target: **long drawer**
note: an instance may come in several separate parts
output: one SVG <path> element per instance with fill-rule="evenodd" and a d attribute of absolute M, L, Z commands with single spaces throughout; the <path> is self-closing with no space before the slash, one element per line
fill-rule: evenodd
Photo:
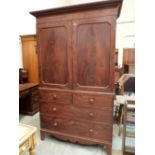
<path fill-rule="evenodd" d="M 46 114 L 53 115 L 57 115 L 62 116 L 62 115 L 66 116 L 70 116 L 72 118 L 77 118 L 81 120 L 85 120 L 98 122 L 109 123 L 111 124 L 113 120 L 112 114 L 113 116 L 113 111 L 111 110 L 105 110 L 89 108 L 80 108 L 73 105 L 68 105 L 62 106 L 56 103 L 48 102 L 42 102 L 44 101 L 40 102 L 40 112 Z"/>
<path fill-rule="evenodd" d="M 73 104 L 77 105 L 78 106 L 86 107 L 97 108 L 112 108 L 113 106 L 113 100 L 114 96 L 112 95 L 98 95 L 84 94 L 80 93 L 82 94 L 78 93 L 80 94 L 74 94 L 73 97 Z"/>
<path fill-rule="evenodd" d="M 41 128 L 46 130 L 47 129 L 53 131 L 64 133 L 68 134 L 75 135 L 88 138 L 97 139 L 107 141 L 111 141 L 112 139 L 112 127 L 113 126 L 100 123 L 94 123 L 90 122 L 80 121 L 79 120 L 67 117 L 58 117 L 55 115 L 42 115 L 41 113 L 40 117 L 41 121 Z"/>
<path fill-rule="evenodd" d="M 63 92 L 50 90 L 40 90 L 40 100 L 43 101 L 51 102 L 56 103 L 67 104 L 71 104 L 72 102 L 72 94 L 67 92 Z"/>

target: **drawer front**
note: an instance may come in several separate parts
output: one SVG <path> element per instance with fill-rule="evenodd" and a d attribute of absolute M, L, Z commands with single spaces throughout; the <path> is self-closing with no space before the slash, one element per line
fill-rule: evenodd
<path fill-rule="evenodd" d="M 79 106 L 87 107 L 98 108 L 102 109 L 103 108 L 112 108 L 113 106 L 113 102 L 114 96 L 112 95 L 101 95 L 103 96 L 99 95 L 101 96 L 97 95 L 83 94 L 74 94 L 73 97 L 73 104 Z"/>
<path fill-rule="evenodd" d="M 56 91 L 46 90 L 40 90 L 40 98 L 43 102 L 44 101 L 56 103 L 65 104 L 71 104 L 72 100 L 72 95 L 71 93 L 63 92 Z"/>
<path fill-rule="evenodd" d="M 39 95 L 39 91 L 38 86 L 37 87 L 31 88 L 31 96 L 38 96 Z"/>
<path fill-rule="evenodd" d="M 91 121 L 95 122 L 99 122 L 103 123 L 112 124 L 113 122 L 113 111 L 111 110 L 104 110 L 89 108 L 85 108 L 73 107 L 74 114 L 73 119 L 75 116 L 75 120 L 77 118 L 81 120 Z"/>
<path fill-rule="evenodd" d="M 31 98 L 31 102 L 34 103 L 38 103 L 39 101 L 39 96 L 34 96 L 32 97 Z"/>
<path fill-rule="evenodd" d="M 39 103 L 34 103 L 33 102 L 32 107 L 33 110 L 38 109 L 39 111 Z"/>
<path fill-rule="evenodd" d="M 63 115 L 72 117 L 73 115 L 72 106 L 68 105 L 63 106 L 56 103 L 41 101 L 40 104 L 40 112 L 44 114 L 55 115 L 63 116 L 61 115 Z"/>
<path fill-rule="evenodd" d="M 56 104 L 57 103 L 41 102 L 40 103 L 40 112 L 42 113 L 56 115 L 54 114 L 61 116 L 70 116 L 72 118 L 82 120 L 92 121 L 99 122 L 107 123 L 111 124 L 113 120 L 112 114 L 113 116 L 113 111 L 111 110 L 104 110 L 89 108 L 82 108 L 76 107 L 72 105 L 61 106 Z"/>
<path fill-rule="evenodd" d="M 74 119 L 70 118 L 60 117 L 46 115 L 42 115 L 40 116 L 41 120 L 41 127 L 42 129 L 46 129 L 55 131 L 69 134 L 74 135 L 76 135 L 80 137 L 84 137 L 89 138 L 102 140 L 106 141 L 110 141 L 111 143 L 112 137 L 112 126 L 100 123 L 96 123 L 81 121 Z"/>
<path fill-rule="evenodd" d="M 30 95 L 30 91 L 29 90 L 25 90 L 25 91 L 20 92 L 19 96 L 20 100 L 22 98 L 24 98 Z"/>
<path fill-rule="evenodd" d="M 36 110 L 37 108 L 39 111 L 39 96 L 31 96 L 31 104 L 32 110 Z"/>

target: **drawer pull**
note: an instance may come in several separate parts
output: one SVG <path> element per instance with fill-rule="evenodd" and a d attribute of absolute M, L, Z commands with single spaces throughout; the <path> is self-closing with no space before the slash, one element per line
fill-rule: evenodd
<path fill-rule="evenodd" d="M 75 121 L 71 121 L 70 123 L 71 125 L 75 125 Z"/>
<path fill-rule="evenodd" d="M 55 93 L 53 96 L 54 101 L 55 100 L 57 99 L 57 95 Z"/>
<path fill-rule="evenodd" d="M 89 129 L 89 132 L 93 133 L 95 131 L 93 129 Z"/>
<path fill-rule="evenodd" d="M 53 111 L 57 111 L 57 108 L 55 107 L 53 107 Z"/>
<path fill-rule="evenodd" d="M 88 101 L 90 101 L 90 103 L 92 103 L 96 100 L 92 98 Z"/>
<path fill-rule="evenodd" d="M 37 101 L 38 101 L 38 98 L 35 98 L 32 100 Z"/>
<path fill-rule="evenodd" d="M 90 111 L 89 116 L 93 117 L 94 115 L 95 114 L 91 112 Z"/>
<path fill-rule="evenodd" d="M 56 127 L 58 125 L 57 122 L 54 122 L 53 126 L 54 125 Z"/>

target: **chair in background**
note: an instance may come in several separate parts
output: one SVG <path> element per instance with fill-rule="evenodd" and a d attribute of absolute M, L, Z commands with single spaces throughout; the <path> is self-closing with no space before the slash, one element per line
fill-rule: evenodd
<path fill-rule="evenodd" d="M 119 95 L 124 95 L 125 93 L 129 93 L 130 96 L 131 93 L 135 93 L 135 75 L 133 74 L 123 74 L 117 82 L 118 92 Z"/>

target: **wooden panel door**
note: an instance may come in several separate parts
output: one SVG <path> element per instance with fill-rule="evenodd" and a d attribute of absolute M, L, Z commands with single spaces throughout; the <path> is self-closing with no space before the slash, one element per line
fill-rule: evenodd
<path fill-rule="evenodd" d="M 112 91 L 113 89 L 113 84 L 114 62 L 114 53 L 113 51 L 115 50 L 114 41 L 115 35 L 114 37 L 115 32 L 114 25 L 115 24 L 113 18 L 109 17 L 102 17 L 102 18 L 78 20 L 74 20 L 73 23 L 73 49 L 74 53 L 73 58 L 73 68 L 74 73 L 73 77 L 74 81 L 74 89 L 94 90 L 97 91 Z"/>
<path fill-rule="evenodd" d="M 72 83 L 71 62 L 71 54 L 70 50 L 71 38 L 70 22 L 52 22 L 54 23 L 43 24 L 39 25 L 39 34 L 38 38 L 39 42 L 39 60 L 41 65 L 40 66 L 40 79 L 41 85 L 57 88 L 70 88 L 72 87 Z"/>
<path fill-rule="evenodd" d="M 22 48 L 23 64 L 23 68 L 27 69 L 28 71 L 28 78 L 29 82 L 36 83 L 40 82 L 39 81 L 38 66 L 38 55 L 36 49 L 36 35 L 23 35 L 21 36 L 20 36 L 22 44 Z"/>

